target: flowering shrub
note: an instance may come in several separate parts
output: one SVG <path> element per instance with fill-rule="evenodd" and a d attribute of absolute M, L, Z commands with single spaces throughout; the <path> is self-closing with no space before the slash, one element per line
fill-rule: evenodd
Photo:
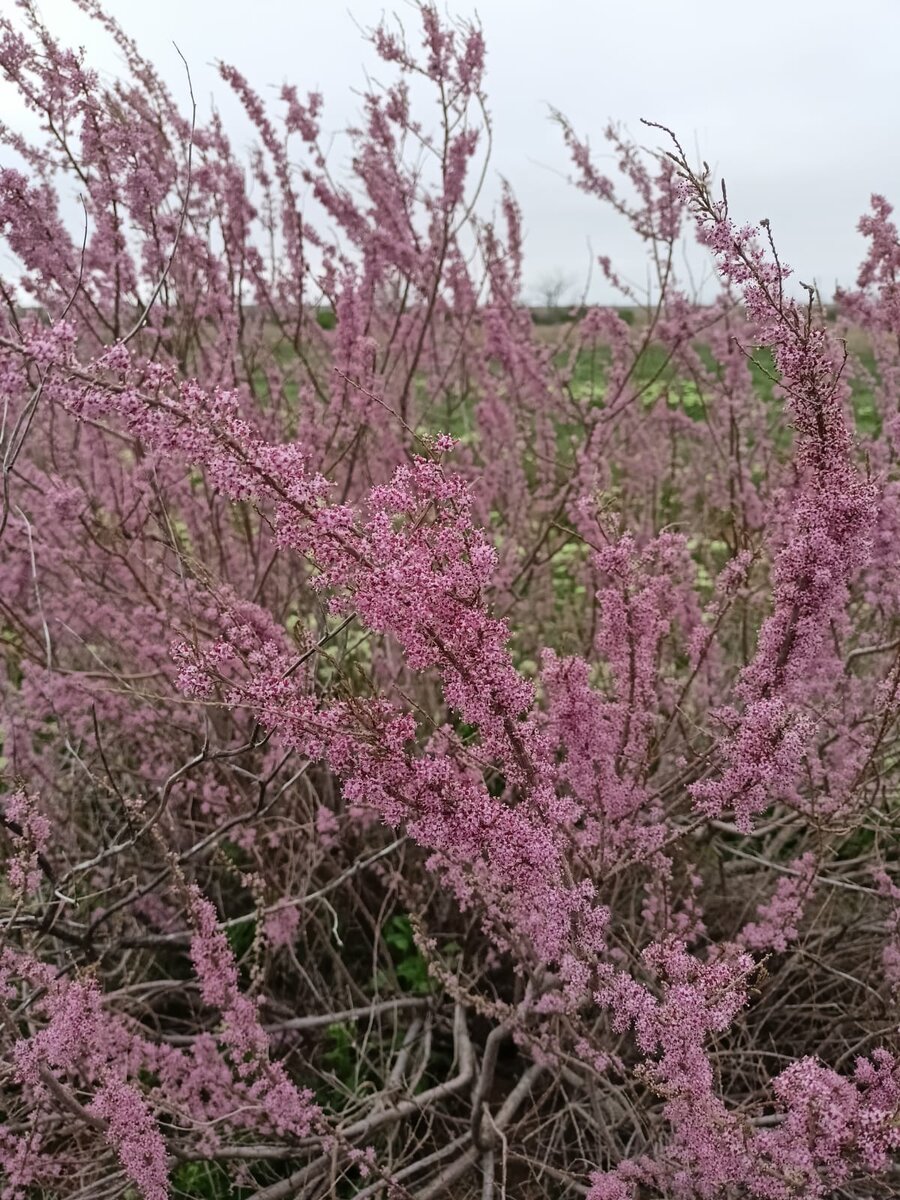
<path fill-rule="evenodd" d="M 2 760 L 0 1195 L 24 1197 L 565 1196 L 612 1200 L 895 1195 L 900 1124 L 897 722 L 900 711 L 900 244 L 889 204 L 878 196 L 860 226 L 871 246 L 854 291 L 839 292 L 835 312 L 796 297 L 768 227 L 737 224 L 726 199 L 661 126 L 649 151 L 608 129 L 618 176 L 601 175 L 585 141 L 560 117 L 577 183 L 644 242 L 657 282 L 643 299 L 600 260 L 624 307 L 587 307 L 548 332 L 521 303 L 522 217 L 508 190 L 493 220 L 479 214 L 488 140 L 482 35 L 419 4 L 420 46 L 381 26 L 370 37 L 393 81 L 367 92 L 346 178 L 336 178 L 323 147 L 323 99 L 285 86 L 272 113 L 233 66 L 220 68 L 259 134 L 245 166 L 220 121 L 183 113 L 137 48 L 93 0 L 74 0 L 118 46 L 124 76 L 107 84 L 23 2 L 0 22 L 0 68 L 44 132 L 34 142 L 1 126 L 0 225 L 8 264 L 0 281 Z M 676 251 L 687 236 L 712 253 L 720 290 L 702 304 L 677 279 Z"/>

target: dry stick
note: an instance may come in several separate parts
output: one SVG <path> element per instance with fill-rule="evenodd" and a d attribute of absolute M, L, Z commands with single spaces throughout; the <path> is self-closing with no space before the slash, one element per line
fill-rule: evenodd
<path fill-rule="evenodd" d="M 417 1160 L 398 1171 L 392 1177 L 392 1181 L 399 1182 L 417 1174 L 452 1154 L 466 1145 L 469 1139 L 469 1134 L 465 1133 L 423 1158 Z M 369 1200 L 388 1184 L 386 1180 L 379 1180 L 357 1193 L 354 1200 Z"/>
<path fill-rule="evenodd" d="M 567 1188 L 576 1191 L 579 1195 L 588 1196 L 589 1188 L 578 1180 L 565 1172 L 557 1169 L 545 1162 L 537 1163 L 531 1158 L 515 1151 L 508 1151 L 508 1159 L 518 1162 L 529 1167 L 534 1171 L 537 1166 L 538 1171 L 548 1175 L 562 1184 Z"/>
<path fill-rule="evenodd" d="M 388 1077 L 385 1089 L 385 1094 L 389 1095 L 400 1088 L 412 1050 L 419 1038 L 423 1028 L 423 1022 L 421 1018 L 416 1018 L 408 1027 L 400 1048 Z"/>
<path fill-rule="evenodd" d="M 416 1200 L 433 1200 L 474 1167 L 481 1157 L 481 1152 L 472 1145 L 460 1158 L 446 1168 L 424 1189 L 416 1195 Z M 492 1122 L 498 1134 L 508 1125 L 528 1095 L 534 1083 L 545 1069 L 543 1065 L 534 1063 L 523 1074 Z"/>
<path fill-rule="evenodd" d="M 493 1148 L 489 1148 L 483 1153 L 481 1162 L 483 1179 L 482 1184 L 482 1200 L 494 1200 L 495 1188 L 496 1156 Z"/>
<path fill-rule="evenodd" d="M 466 1023 L 465 1012 L 461 1004 L 456 1004 L 454 1020 L 454 1031 L 459 1067 L 457 1075 L 452 1079 L 429 1089 L 412 1098 L 397 1102 L 391 1106 L 336 1130 L 337 1136 L 344 1142 L 368 1134 L 385 1125 L 408 1116 L 417 1115 L 430 1104 L 462 1090 L 471 1083 L 474 1072 L 474 1055 Z M 328 1152 L 283 1180 L 254 1193 L 248 1200 L 286 1200 L 292 1196 L 304 1194 L 297 1190 L 329 1166 L 333 1156 Z"/>
<path fill-rule="evenodd" d="M 334 1012 L 313 1014 L 264 1024 L 262 1027 L 266 1033 L 277 1033 L 313 1030 L 325 1026 L 380 1016 L 406 1009 L 426 1008 L 430 1002 L 427 997 L 401 997 L 380 1001 L 375 1001 L 371 1004 Z M 189 1034 L 171 1034 L 164 1037 L 166 1044 L 176 1046 L 185 1046 L 192 1045 L 199 1035 Z"/>
<path fill-rule="evenodd" d="M 52 642 L 43 607 L 38 577 L 32 530 L 32 526 L 22 509 L 17 505 L 16 510 L 24 523 L 26 531 L 36 604 L 41 623 L 43 633 L 46 662 L 46 669 L 51 671 L 53 663 Z"/>
<path fill-rule="evenodd" d="M 472 1142 L 478 1149 L 486 1151 L 490 1148 L 490 1142 L 482 1139 L 481 1132 L 484 1113 L 483 1107 L 493 1082 L 500 1044 L 508 1032 L 508 1024 L 503 1024 L 494 1027 L 486 1040 L 482 1066 L 472 1103 L 471 1125 L 470 1130 Z"/>

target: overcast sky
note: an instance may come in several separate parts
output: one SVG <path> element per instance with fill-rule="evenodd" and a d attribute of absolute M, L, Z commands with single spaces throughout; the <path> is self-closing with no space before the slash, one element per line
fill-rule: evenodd
<path fill-rule="evenodd" d="M 455 0 L 445 11 L 481 17 L 488 50 L 487 91 L 494 124 L 493 195 L 499 173 L 509 179 L 523 209 L 526 232 L 526 281 L 533 291 L 550 272 L 561 271 L 582 286 L 592 255 L 607 254 L 638 282 L 643 278 L 642 256 L 609 214 L 566 182 L 568 164 L 558 128 L 548 118 L 548 104 L 560 108 L 600 152 L 603 128 L 611 117 L 650 145 L 655 141 L 638 123 L 642 116 L 664 123 L 726 178 L 733 215 L 742 219 L 770 218 L 779 249 L 801 279 L 815 278 L 828 295 L 836 280 L 852 283 L 864 246 L 854 227 L 874 190 L 900 202 L 900 0 L 751 0 L 614 0 Z M 373 0 L 117 0 L 106 4 L 181 96 L 186 93 L 183 71 L 171 42 L 175 40 L 189 62 L 203 117 L 214 95 L 240 143 L 247 136 L 212 65 L 219 58 L 236 64 L 263 93 L 287 81 L 325 94 L 325 129 L 339 130 L 358 112 L 358 90 L 374 60 L 357 27 L 376 24 L 386 6 Z M 115 57 L 66 0 L 43 0 L 40 11 L 57 35 L 85 45 L 97 66 L 114 71 Z M 386 12 L 398 12 L 412 34 L 416 15 L 402 0 Z M 612 299 L 595 283 L 592 299 Z"/>

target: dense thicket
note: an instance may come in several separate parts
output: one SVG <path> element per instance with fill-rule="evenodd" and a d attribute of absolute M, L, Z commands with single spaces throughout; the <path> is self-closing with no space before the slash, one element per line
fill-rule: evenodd
<path fill-rule="evenodd" d="M 892 1159 L 900 1139 L 900 878 L 897 860 L 900 679 L 900 247 L 889 204 L 877 196 L 861 224 L 870 252 L 834 315 L 792 291 L 769 229 L 734 222 L 726 196 L 662 128 L 647 129 L 649 152 L 608 129 L 618 175 L 608 179 L 574 129 L 560 119 L 577 186 L 616 211 L 646 249 L 655 285 L 640 297 L 601 259 L 622 307 L 580 307 L 569 322 L 541 329 L 521 300 L 521 213 L 509 192 L 490 221 L 479 202 L 489 138 L 480 30 L 449 25 L 424 3 L 409 42 L 386 26 L 371 33 L 387 82 L 366 94 L 346 171 L 326 155 L 321 98 L 286 87 L 269 107 L 233 67 L 220 68 L 259 134 L 246 163 L 218 118 L 193 120 L 95 0 L 74 0 L 118 46 L 123 76 L 109 84 L 53 35 L 29 0 L 0 20 L 0 69 L 43 132 L 32 141 L 2 126 L 0 282 L 2 765 L 0 1168 L 3 1200 L 49 1197 L 578 1196 L 599 1200 L 866 1197 L 897 1194 Z M 721 286 L 701 304 L 676 272 L 685 237 L 710 254 Z"/>

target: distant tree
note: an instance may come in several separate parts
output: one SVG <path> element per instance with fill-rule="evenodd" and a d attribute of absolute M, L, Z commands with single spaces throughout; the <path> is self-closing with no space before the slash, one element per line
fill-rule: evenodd
<path fill-rule="evenodd" d="M 547 309 L 559 308 L 567 304 L 574 284 L 572 277 L 559 269 L 543 274 L 537 285 L 536 290 L 540 306 Z"/>

